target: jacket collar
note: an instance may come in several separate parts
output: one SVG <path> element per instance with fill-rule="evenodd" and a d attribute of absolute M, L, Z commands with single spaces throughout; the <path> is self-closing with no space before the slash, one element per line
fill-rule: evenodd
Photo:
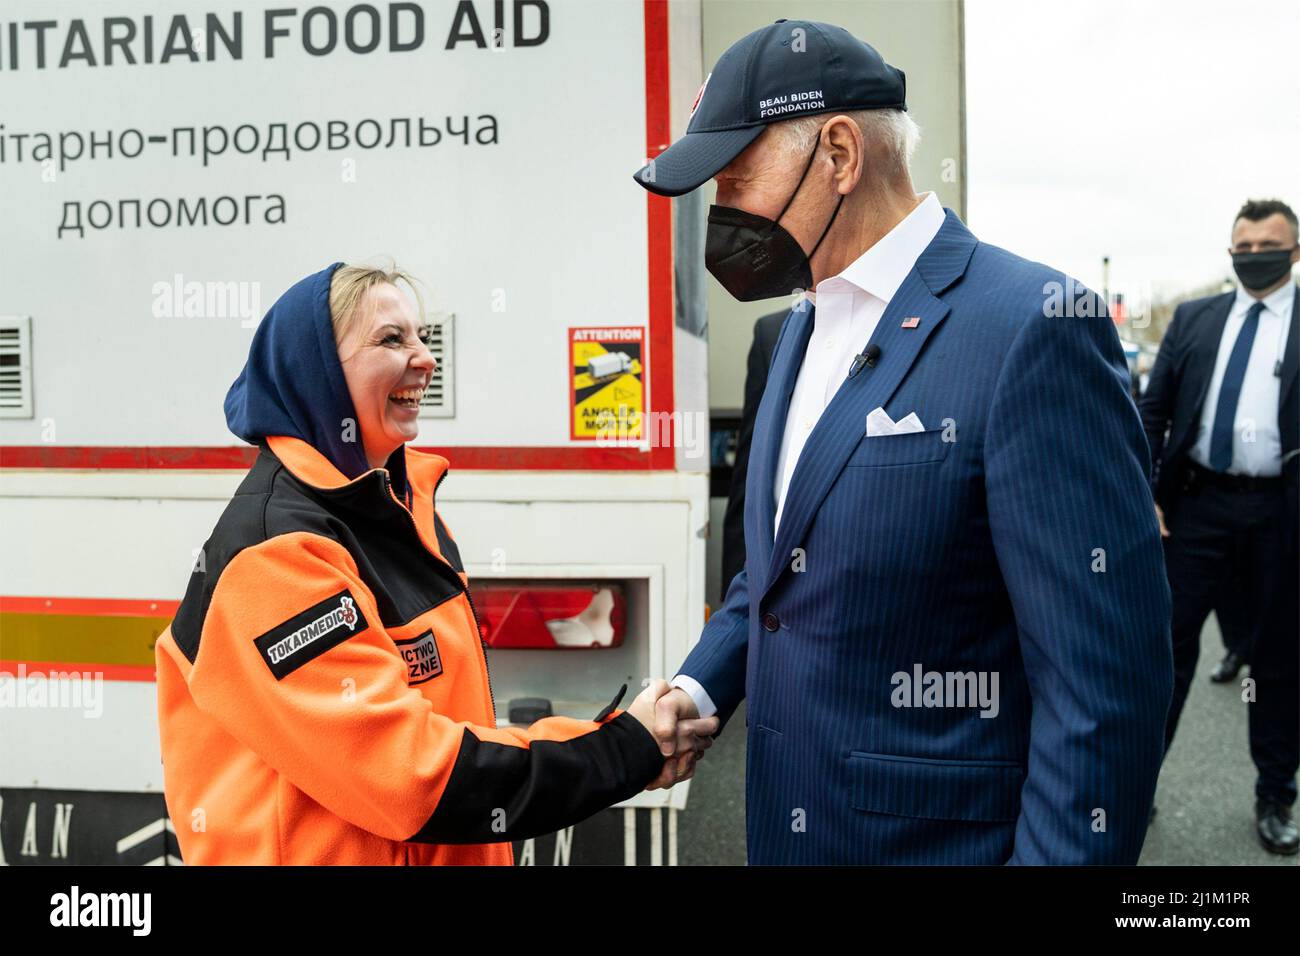
<path fill-rule="evenodd" d="M 299 481 L 318 490 L 331 491 L 359 485 L 375 474 L 392 475 L 388 468 L 373 468 L 350 480 L 320 452 L 307 442 L 292 436 L 269 436 L 265 440 L 270 450 Z M 407 480 L 414 494 L 431 498 L 438 482 L 449 469 L 449 461 L 440 455 L 418 452 L 404 445 L 400 450 L 404 460 Z"/>
<path fill-rule="evenodd" d="M 938 296 L 964 275 L 978 240 L 952 209 L 944 208 L 945 220 L 938 233 L 916 261 L 915 268 L 920 278 L 933 296 Z"/>

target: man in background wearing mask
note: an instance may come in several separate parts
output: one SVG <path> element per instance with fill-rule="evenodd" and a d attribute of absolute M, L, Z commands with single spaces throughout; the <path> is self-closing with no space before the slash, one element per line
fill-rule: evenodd
<path fill-rule="evenodd" d="M 1252 695 L 1248 697 L 1250 750 L 1258 772 L 1255 791 L 1257 832 L 1263 847 L 1274 853 L 1295 854 L 1300 843 L 1290 809 L 1298 796 L 1295 777 L 1300 760 L 1300 616 L 1297 593 L 1300 466 L 1300 397 L 1297 393 L 1300 293 L 1290 275 L 1300 256 L 1296 214 L 1284 202 L 1246 201 L 1233 222 L 1230 253 L 1240 286 L 1236 291 L 1180 304 L 1165 334 L 1140 407 L 1153 458 L 1153 480 L 1173 601 L 1172 624 L 1175 682 L 1165 739 L 1171 744 L 1196 668 L 1201 629 L 1211 609 L 1244 631 L 1241 644 L 1251 648 Z"/>
<path fill-rule="evenodd" d="M 1056 271 L 980 242 L 932 193 L 916 194 L 907 168 L 918 130 L 906 112 L 904 74 L 838 26 L 781 20 L 738 41 L 720 58 L 701 91 L 685 136 L 635 175 L 639 184 L 660 195 L 681 195 L 716 177 L 718 203 L 709 214 L 705 259 L 709 271 L 739 300 L 780 297 L 796 303 L 783 325 L 755 423 L 745 499 L 746 563 L 656 709 L 663 751 L 690 761 L 689 736 L 677 722 L 716 712 L 724 724 L 747 698 L 747 838 L 750 863 L 1133 864 L 1139 856 L 1158 773 L 1171 683 L 1168 588 L 1147 475 L 1148 454 L 1117 335 L 1098 297 Z"/>

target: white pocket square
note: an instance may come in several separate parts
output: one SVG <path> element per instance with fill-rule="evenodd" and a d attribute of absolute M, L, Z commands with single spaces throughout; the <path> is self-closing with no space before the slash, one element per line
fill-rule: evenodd
<path fill-rule="evenodd" d="M 904 434 L 924 431 L 924 426 L 915 412 L 910 413 L 895 423 L 882 407 L 878 407 L 867 415 L 866 426 L 866 436 L 871 437 Z"/>

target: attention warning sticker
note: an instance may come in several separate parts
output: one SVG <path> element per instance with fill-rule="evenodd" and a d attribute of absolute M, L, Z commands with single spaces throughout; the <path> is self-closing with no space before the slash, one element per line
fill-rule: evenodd
<path fill-rule="evenodd" d="M 642 436 L 642 419 L 645 408 L 645 327 L 574 327 L 569 329 L 571 365 L 571 440 L 638 441 Z"/>

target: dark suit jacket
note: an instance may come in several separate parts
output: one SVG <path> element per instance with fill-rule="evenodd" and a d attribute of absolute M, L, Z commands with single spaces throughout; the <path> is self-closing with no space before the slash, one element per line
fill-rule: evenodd
<path fill-rule="evenodd" d="M 789 312 L 782 311 L 763 316 L 755 322 L 752 341 L 748 356 L 741 424 L 723 529 L 722 576 L 722 594 L 724 598 L 731 581 L 745 565 L 744 524 L 743 526 L 746 477 L 755 418 L 766 385 L 768 373 L 782 324 Z"/>
<path fill-rule="evenodd" d="M 1194 446 L 1207 390 L 1213 373 L 1223 331 L 1236 295 L 1235 291 L 1182 303 L 1167 329 L 1139 406 L 1151 451 L 1153 489 L 1156 501 L 1168 512 L 1181 494 L 1181 477 L 1190 449 Z M 1300 481 L 1300 398 L 1296 391 L 1300 339 L 1296 326 L 1300 315 L 1300 287 L 1297 286 L 1283 362 L 1278 413 L 1289 509 L 1289 548 L 1295 551 Z"/>
<path fill-rule="evenodd" d="M 754 427 L 745 506 L 746 564 L 679 671 L 697 680 L 712 699 L 724 728 L 743 698 L 747 706 L 746 810 L 749 863 L 990 864 L 1004 863 L 1134 864 L 1144 839 L 1161 759 L 1172 684 L 1169 587 L 1148 479 L 1148 451 L 1117 333 L 1099 298 L 1052 270 L 978 241 L 949 209 L 944 224 L 895 293 L 870 338 L 881 351 L 875 366 L 842 383 L 808 437 L 791 480 L 777 534 L 773 485 L 789 403 L 814 323 L 812 308 L 791 312 L 782 327 Z M 865 420 L 876 406 L 897 420 L 915 411 L 925 431 L 866 438 Z M 1043 295 L 1049 283 L 1076 290 L 1081 317 L 1048 316 Z M 977 680 L 996 688 L 994 709 L 973 712 Z M 1097 573 L 1098 548 L 1109 556 L 1109 573 Z"/>

